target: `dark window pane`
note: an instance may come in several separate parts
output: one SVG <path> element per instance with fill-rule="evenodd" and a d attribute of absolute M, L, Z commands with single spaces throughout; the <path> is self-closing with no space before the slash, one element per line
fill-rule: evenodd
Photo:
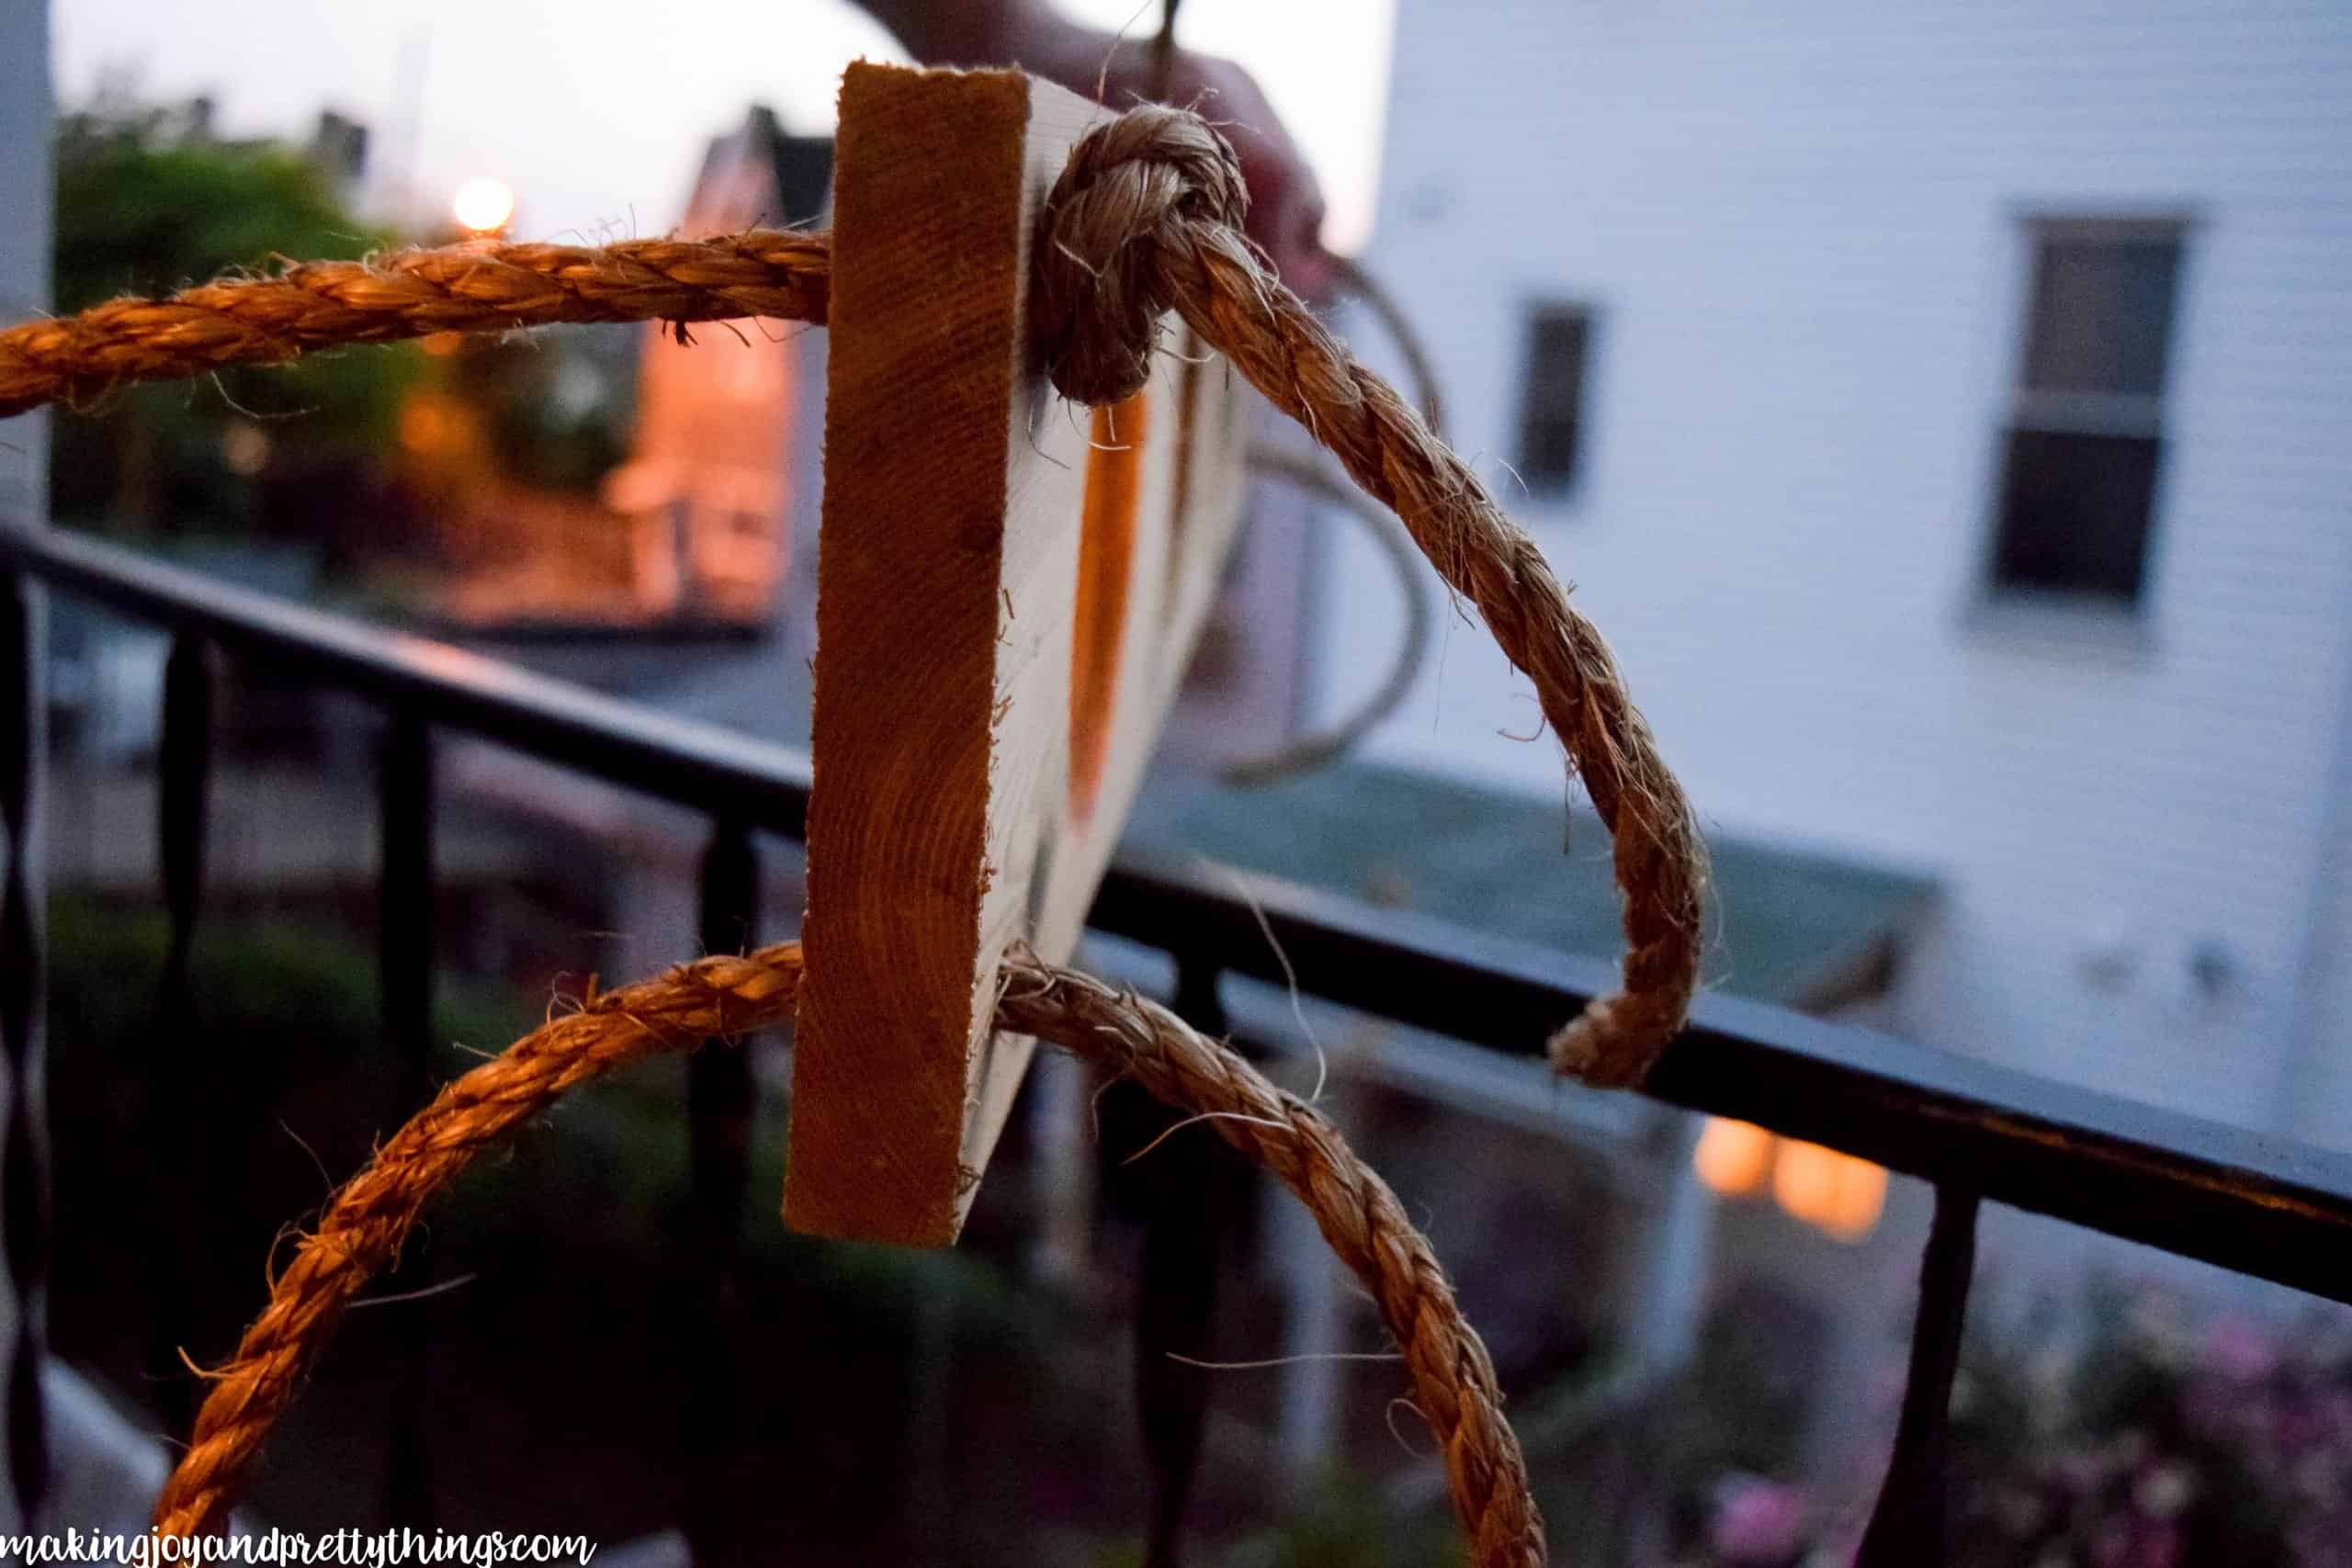
<path fill-rule="evenodd" d="M 2177 241 L 2145 237 L 2109 240 L 2051 235 L 2038 248 L 2024 382 L 2028 390 L 2156 396 L 2162 391 L 2179 256 Z"/>
<path fill-rule="evenodd" d="M 1538 308 L 1531 316 L 1518 467 L 1521 477 L 1532 489 L 1565 489 L 1575 477 L 1580 434 L 1582 397 L 1590 315 L 1580 308 L 1550 306 Z"/>
<path fill-rule="evenodd" d="M 1999 586 L 2100 595 L 2132 604 L 2140 594 L 2160 445 L 2149 438 L 2017 430 L 2007 439 L 1995 564 L 1995 580 Z"/>

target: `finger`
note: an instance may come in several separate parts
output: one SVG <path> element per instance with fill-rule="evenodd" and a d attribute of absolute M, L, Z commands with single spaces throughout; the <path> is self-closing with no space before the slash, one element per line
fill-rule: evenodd
<path fill-rule="evenodd" d="M 1247 146 L 1237 146 L 1251 198 L 1246 227 L 1250 235 L 1273 261 L 1284 283 L 1310 301 L 1327 296 L 1335 278 L 1330 260 L 1319 239 L 1327 208 L 1312 171 L 1287 148 L 1277 149 L 1254 137 Z"/>

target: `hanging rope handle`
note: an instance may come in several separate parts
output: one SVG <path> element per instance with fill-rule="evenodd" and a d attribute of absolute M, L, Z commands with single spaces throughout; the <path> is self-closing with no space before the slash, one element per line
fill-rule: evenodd
<path fill-rule="evenodd" d="M 1032 293 L 1040 358 L 1060 391 L 1080 403 L 1116 400 L 1147 379 L 1162 313 L 1171 310 L 1336 457 L 1363 490 L 1396 513 L 1443 580 L 1477 607 L 1510 660 L 1533 682 L 1542 709 L 1612 839 L 1628 945 L 1619 994 L 1596 999 L 1548 1043 L 1556 1068 L 1602 1086 L 1635 1085 L 1684 1021 L 1698 981 L 1706 864 L 1691 810 L 1596 628 L 1574 608 L 1534 542 L 1502 512 L 1479 479 L 1381 378 L 1357 362 L 1281 283 L 1238 227 L 1247 199 L 1237 158 L 1222 136 L 1190 112 L 1145 105 L 1100 125 L 1078 142 L 1045 208 Z M 334 344 L 569 321 L 700 321 L 754 314 L 817 322 L 825 317 L 831 259 L 824 234 L 760 231 L 705 242 L 633 241 L 605 247 L 480 244 L 400 253 L 365 262 L 301 264 L 273 278 L 219 280 L 162 300 L 123 299 L 0 333 L 0 417 L 54 400 L 93 399 L 125 382 L 187 376 L 232 365 L 281 363 Z"/>
<path fill-rule="evenodd" d="M 1396 513 L 1442 578 L 1476 606 L 1510 660 L 1533 681 L 1542 709 L 1612 838 L 1628 942 L 1621 993 L 1595 1000 L 1549 1043 L 1558 1068 L 1607 1086 L 1637 1083 L 1683 1021 L 1697 984 L 1705 871 L 1703 852 L 1688 801 L 1628 693 L 1600 632 L 1573 607 L 1533 540 L 1506 516 L 1476 476 L 1380 378 L 1359 363 L 1276 277 L 1239 229 L 1247 196 L 1231 146 L 1194 114 L 1147 104 L 1094 130 L 1078 142 L 1046 201 L 1033 280 L 1032 316 L 1043 361 L 1057 388 L 1075 401 L 1098 404 L 1133 394 L 1148 380 L 1163 313 L 1172 311 L 1336 457 L 1362 489 Z"/>
<path fill-rule="evenodd" d="M 1223 785 L 1244 789 L 1263 788 L 1334 763 L 1402 705 L 1424 664 L 1436 616 L 1425 583 L 1425 563 L 1417 545 L 1394 514 L 1332 475 L 1308 456 L 1264 446 L 1250 449 L 1246 468 L 1252 479 L 1287 484 L 1346 513 L 1360 525 L 1364 537 L 1376 547 L 1394 578 L 1401 606 L 1396 645 L 1382 680 L 1369 694 L 1339 719 L 1323 728 L 1295 734 L 1267 751 L 1250 754 L 1223 763 L 1215 775 Z"/>
<path fill-rule="evenodd" d="M 190 1441 L 154 1507 L 157 1530 L 182 1537 L 221 1529 L 272 1428 L 323 1352 L 343 1313 L 369 1280 L 395 1262 L 424 1212 L 481 1155 L 548 1110 L 561 1095 L 636 1059 L 694 1049 L 708 1038 L 734 1039 L 791 1018 L 802 974 L 800 945 L 788 942 L 740 956 L 708 956 L 650 981 L 592 997 L 454 1081 L 384 1145 L 368 1168 L 341 1190 L 272 1286 L 271 1298 L 228 1364 L 215 1371 Z M 1395 1195 L 1319 1112 L 1156 1003 L 1018 952 L 1005 961 L 997 1024 L 1054 1043 L 1198 1118 L 1281 1181 L 1309 1209 L 1328 1242 L 1376 1302 L 1411 1376 L 1414 1402 L 1438 1438 L 1456 1510 L 1484 1568 L 1534 1568 L 1547 1561 L 1543 1529 L 1487 1351 L 1461 1313 L 1441 1265 Z"/>
<path fill-rule="evenodd" d="M 1115 400 L 1144 384 L 1163 312 L 1172 310 L 1333 454 L 1365 491 L 1394 511 L 1442 578 L 1482 612 L 1509 657 L 1528 676 L 1613 840 L 1629 942 L 1622 993 L 1597 1000 L 1550 1042 L 1555 1065 L 1597 1084 L 1636 1083 L 1683 1021 L 1696 984 L 1705 863 L 1690 808 L 1595 629 L 1574 609 L 1534 544 L 1390 387 L 1355 361 L 1280 283 L 1238 230 L 1246 197 L 1233 150 L 1196 116 L 1147 105 L 1098 127 L 1077 144 L 1046 206 L 1032 295 L 1041 358 L 1059 390 L 1080 402 Z M 0 417 L 52 401 L 92 400 L 124 383 L 292 359 L 336 344 L 569 321 L 698 321 L 755 315 L 818 322 L 826 315 L 831 253 L 823 234 L 755 231 L 710 242 L 637 241 L 604 247 L 477 243 L 291 268 L 277 277 L 217 281 L 162 300 L 125 299 L 0 333 Z M 158 1527 L 178 1535 L 218 1527 L 266 1433 L 360 1285 L 397 1256 L 419 1213 L 476 1154 L 574 1086 L 629 1059 L 782 1021 L 798 993 L 800 951 L 788 943 L 740 958 L 709 958 L 588 1002 L 445 1089 L 335 1200 L 316 1234 L 305 1239 L 204 1405 L 193 1440 L 158 1505 Z M 1379 1303 L 1443 1453 L 1457 1511 L 1487 1568 L 1543 1563 L 1542 1529 L 1486 1349 L 1461 1315 L 1437 1260 L 1389 1191 L 1318 1114 L 1159 1006 L 1018 953 L 1008 956 L 997 1021 L 1136 1077 L 1163 1100 L 1195 1113 L 1290 1186 Z"/>

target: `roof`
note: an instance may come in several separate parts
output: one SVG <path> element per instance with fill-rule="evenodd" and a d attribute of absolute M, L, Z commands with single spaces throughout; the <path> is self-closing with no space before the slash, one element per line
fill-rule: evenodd
<path fill-rule="evenodd" d="M 746 130 L 763 142 L 773 171 L 782 211 L 772 222 L 788 224 L 815 221 L 829 209 L 833 158 L 833 141 L 830 136 L 802 137 L 786 134 L 775 114 L 765 106 L 754 105 L 748 115 Z"/>
<path fill-rule="evenodd" d="M 834 145 L 831 136 L 801 137 L 786 133 L 778 116 L 768 106 L 755 103 L 749 107 L 741 125 L 709 140 L 689 200 L 690 214 L 715 205 L 732 205 L 726 186 L 730 170 L 744 154 L 756 155 L 772 181 L 775 209 L 760 211 L 754 221 L 772 227 L 811 222 L 821 219 L 829 209 Z"/>
<path fill-rule="evenodd" d="M 1138 849 L 1204 858 L 1567 953 L 1612 957 L 1623 946 L 1608 834 L 1581 801 L 1569 819 L 1566 851 L 1558 803 L 1369 762 L 1343 761 L 1267 788 L 1230 788 L 1195 775 L 1158 774 L 1144 787 L 1123 839 Z M 1939 891 L 1936 878 L 1913 870 L 1711 830 L 1713 900 L 1705 980 L 1710 988 L 1817 1011 L 1869 993 Z M 673 714 L 805 747 L 809 740 L 808 667 L 781 639 L 748 647 L 646 650 L 625 681 L 603 680 Z"/>
<path fill-rule="evenodd" d="M 1198 780 L 1159 780 L 1147 789 L 1128 824 L 1127 842 L 1160 851 L 1196 853 L 1238 866 L 1570 953 L 1610 955 L 1623 946 L 1608 836 L 1588 807 L 1576 808 L 1565 857 L 1558 804 L 1369 763 L 1345 762 L 1265 789 L 1239 790 Z M 1712 988 L 1789 1005 L 1821 1006 L 1847 991 L 1855 974 L 1882 963 L 1936 895 L 1934 879 L 1909 872 L 1717 833 L 1710 835 L 1716 903 L 1705 978 Z"/>

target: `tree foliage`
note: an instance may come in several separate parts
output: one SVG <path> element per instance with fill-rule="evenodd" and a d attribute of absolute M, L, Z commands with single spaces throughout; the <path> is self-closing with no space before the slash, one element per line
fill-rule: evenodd
<path fill-rule="evenodd" d="M 355 257 L 390 243 L 391 236 L 357 218 L 322 171 L 301 151 L 277 142 L 221 141 L 211 134 L 205 105 L 152 106 L 117 85 L 58 122 L 54 299 L 59 310 L 74 310 L 122 294 L 151 295 L 238 270 L 265 270 L 285 258 Z M 260 457 L 274 464 L 347 457 L 385 441 L 418 362 L 412 350 L 367 347 L 313 356 L 293 367 L 227 370 L 203 383 L 128 388 L 54 421 L 53 502 L 61 517 L 234 531 L 253 523 Z"/>

